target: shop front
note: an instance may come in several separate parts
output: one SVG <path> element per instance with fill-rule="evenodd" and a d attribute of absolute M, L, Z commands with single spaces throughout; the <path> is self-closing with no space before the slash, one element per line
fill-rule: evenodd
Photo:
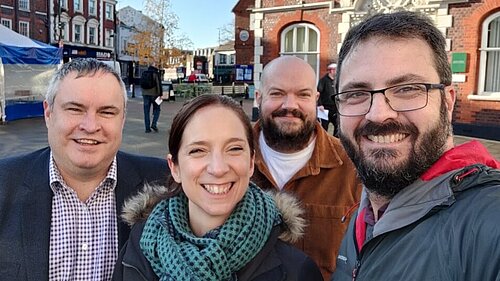
<path fill-rule="evenodd" d="M 113 54 L 111 50 L 106 50 L 97 48 L 78 46 L 64 45 L 63 50 L 63 61 L 67 63 L 70 59 L 77 58 L 82 58 L 86 57 L 91 58 L 95 58 L 99 60 L 113 60 Z"/>

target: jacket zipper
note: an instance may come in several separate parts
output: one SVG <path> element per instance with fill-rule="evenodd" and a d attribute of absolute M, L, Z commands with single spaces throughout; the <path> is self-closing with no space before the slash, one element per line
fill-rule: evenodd
<path fill-rule="evenodd" d="M 352 272 L 352 281 L 355 281 L 357 276 L 360 265 L 361 264 L 359 259 L 357 259 L 356 264 Z"/>
<path fill-rule="evenodd" d="M 354 245 L 356 252 L 356 262 L 355 266 L 352 271 L 352 281 L 355 281 L 358 274 L 359 268 L 361 264 L 361 251 L 359 250 L 356 238 L 356 224 L 354 224 L 354 229 L 353 233 Z M 354 220 L 356 219 L 357 215 L 359 215 L 358 213 L 355 218 L 354 216 Z"/>

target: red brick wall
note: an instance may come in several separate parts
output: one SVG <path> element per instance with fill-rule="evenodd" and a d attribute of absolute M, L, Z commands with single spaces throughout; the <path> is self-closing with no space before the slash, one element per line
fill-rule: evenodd
<path fill-rule="evenodd" d="M 264 65 L 271 60 L 279 56 L 281 40 L 280 36 L 282 31 L 287 27 L 293 24 L 306 22 L 314 25 L 319 29 L 320 37 L 320 72 L 324 71 L 329 62 L 337 59 L 337 44 L 340 40 L 337 30 L 338 23 L 340 22 L 341 15 L 337 14 L 329 14 L 327 8 L 322 9 L 308 10 L 298 10 L 290 12 L 280 13 L 269 13 L 264 15 L 264 19 L 262 24 L 264 29 L 264 37 L 262 41 L 264 52 L 261 61 Z M 297 1 L 292 1 L 295 5 Z M 263 1 L 266 2 L 274 2 L 272 1 Z"/>
<path fill-rule="evenodd" d="M 10 27 L 17 31 L 17 25 L 14 20 L 15 12 L 13 9 L 11 9 L 0 7 L 0 18 L 6 19 L 10 19 L 11 21 L 12 26 Z M 4 6 L 14 7 L 14 0 L 0 0 L 0 5 L 6 5 Z"/>
<path fill-rule="evenodd" d="M 0 4 L 3 5 L 14 6 L 14 0 L 0 0 Z"/>
<path fill-rule="evenodd" d="M 105 29 L 110 29 L 114 30 L 114 22 L 115 21 L 106 19 L 106 4 L 105 2 L 97 1 L 97 8 L 98 13 L 102 14 L 103 22 L 100 22 L 104 25 L 104 29 L 103 32 L 105 32 Z M 116 7 L 114 7 L 113 10 L 114 11 Z M 104 38 L 103 40 L 105 40 Z"/>
<path fill-rule="evenodd" d="M 233 11 L 235 15 L 235 38 L 236 64 L 254 64 L 254 32 L 250 30 L 250 15 L 246 8 L 254 7 L 254 0 L 240 0 L 234 8 Z M 240 30 L 247 30 L 249 33 L 249 39 L 245 42 L 241 41 L 239 37 Z"/>
<path fill-rule="evenodd" d="M 324 2 L 327 0 L 305 0 L 301 1 L 293 0 L 262 0 L 261 6 L 264 8 L 270 7 L 283 6 L 290 6 L 299 4 L 303 3 L 304 4 L 316 3 L 320 2 Z"/>
<path fill-rule="evenodd" d="M 500 11 L 500 0 L 484 0 L 479 2 L 450 5 L 450 14 L 453 15 L 453 27 L 448 29 L 448 36 L 452 41 L 452 52 L 465 52 L 468 56 L 466 73 L 467 79 L 465 83 L 456 83 L 457 95 L 457 100 L 453 117 L 455 122 L 472 124 L 484 124 L 500 126 L 500 102 L 496 101 L 488 101 L 468 100 L 467 96 L 473 94 L 477 94 L 479 73 L 479 63 L 480 55 L 479 50 L 481 42 L 482 21 L 494 12 Z"/>
<path fill-rule="evenodd" d="M 49 30 L 48 30 L 50 19 L 48 18 L 50 14 L 47 1 L 33 1 L 33 0 L 29 2 L 35 10 L 39 12 L 45 13 L 47 15 L 39 15 L 32 12 L 31 15 L 33 27 L 31 28 L 32 32 L 32 38 L 42 42 L 49 43 Z M 33 2 L 33 4 L 30 3 Z"/>
<path fill-rule="evenodd" d="M 447 36 L 451 41 L 451 52 L 464 52 L 468 54 L 468 66 L 466 70 L 466 83 L 455 83 L 457 94 L 457 100 L 453 117 L 454 123 L 478 126 L 500 127 L 500 101 L 469 100 L 468 95 L 477 94 L 479 69 L 479 51 L 481 36 L 482 21 L 491 14 L 500 11 L 500 0 L 470 0 L 470 3 L 450 4 L 449 14 L 453 16 L 453 26 L 447 30 Z M 265 13 L 262 23 L 264 37 L 262 38 L 263 54 L 260 62 L 265 65 L 269 61 L 279 56 L 280 46 L 280 35 L 283 29 L 290 25 L 301 22 L 306 22 L 314 25 L 320 30 L 320 75 L 324 72 L 328 63 L 337 59 L 337 44 L 341 41 L 338 32 L 338 24 L 341 19 L 341 14 L 328 14 L 328 8 L 311 10 L 302 10 L 274 13 Z M 262 7 L 267 8 L 299 4 L 293 0 L 262 0 Z M 237 56 L 246 61 L 251 53 L 253 57 L 253 50 L 240 47 L 237 51 Z M 241 15 L 240 19 L 236 15 L 237 26 L 248 20 Z M 324 0 L 310 1 L 301 1 L 307 3 L 320 2 Z M 253 5 L 253 1 L 249 1 L 246 5 Z"/>
<path fill-rule="evenodd" d="M 28 3 L 30 4 L 29 12 L 23 11 L 17 11 L 13 9 L 0 8 L 0 18 L 11 19 L 11 27 L 14 31 L 19 32 L 19 21 L 24 21 L 29 22 L 29 37 L 37 40 L 43 42 L 48 42 L 48 23 L 49 21 L 48 16 L 36 14 L 36 11 L 48 14 L 47 2 L 38 0 L 32 0 Z M 15 0 L 1 0 L 0 4 L 8 6 L 15 8 Z M 17 22 L 16 19 L 16 12 L 17 14 Z"/>

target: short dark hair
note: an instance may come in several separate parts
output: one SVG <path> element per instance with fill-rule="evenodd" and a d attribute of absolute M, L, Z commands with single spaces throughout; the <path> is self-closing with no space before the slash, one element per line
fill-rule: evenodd
<path fill-rule="evenodd" d="M 430 18 L 420 12 L 402 11 L 386 14 L 378 14 L 368 17 L 348 31 L 339 53 L 336 77 L 336 87 L 338 93 L 339 89 L 339 78 L 342 71 L 343 62 L 353 49 L 361 43 L 373 37 L 386 37 L 389 39 L 407 38 L 406 39 L 414 38 L 424 40 L 429 46 L 433 52 L 435 67 L 440 79 L 440 83 L 447 85 L 451 85 L 451 69 L 448 60 L 446 49 L 446 40 L 441 32 L 433 23 Z"/>
<path fill-rule="evenodd" d="M 237 115 L 245 129 L 246 137 L 249 144 L 251 156 L 253 157 L 255 148 L 252 125 L 249 118 L 244 111 L 241 105 L 230 97 L 214 94 L 204 94 L 192 99 L 184 104 L 174 118 L 170 129 L 168 145 L 169 147 L 169 152 L 172 156 L 172 162 L 176 164 L 178 163 L 178 155 L 184 131 L 187 125 L 196 112 L 205 107 L 217 105 L 231 110 Z M 218 132 L 212 132 L 215 134 Z"/>

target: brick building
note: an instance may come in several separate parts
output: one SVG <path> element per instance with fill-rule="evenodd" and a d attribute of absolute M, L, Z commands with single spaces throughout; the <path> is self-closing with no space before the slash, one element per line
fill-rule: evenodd
<path fill-rule="evenodd" d="M 36 40 L 56 46 L 63 45 L 63 58 L 66 63 L 70 58 L 81 57 L 91 57 L 103 60 L 113 60 L 115 37 L 115 12 L 116 0 L 0 0 L 0 23 L 21 34 Z"/>
<path fill-rule="evenodd" d="M 457 90 L 457 102 L 453 118 L 455 134 L 465 135 L 500 140 L 500 0 L 343 0 L 335 1 L 307 0 L 303 1 L 291 0 L 241 0 L 234 6 L 236 39 L 235 46 L 237 64 L 254 64 L 254 82 L 258 88 L 263 66 L 273 58 L 283 55 L 294 55 L 305 59 L 316 71 L 318 79 L 324 74 L 327 64 L 336 60 L 342 41 L 348 29 L 367 15 L 380 12 L 389 12 L 402 9 L 420 11 L 430 16 L 447 39 L 450 62 L 453 70 L 453 82 Z"/>
<path fill-rule="evenodd" d="M 18 0 L 0 0 L 0 24 L 1 24 L 23 35 L 45 43 L 49 42 L 48 27 L 49 29 L 49 12 L 48 1 Z"/>
<path fill-rule="evenodd" d="M 70 58 L 85 57 L 91 57 L 103 60 L 112 60 L 114 55 L 115 35 L 114 37 L 116 27 L 115 22 L 115 12 L 116 0 L 49 0 L 50 20 L 50 28 L 49 32 L 51 44 L 56 45 L 63 41 L 63 58 L 66 63 Z"/>

